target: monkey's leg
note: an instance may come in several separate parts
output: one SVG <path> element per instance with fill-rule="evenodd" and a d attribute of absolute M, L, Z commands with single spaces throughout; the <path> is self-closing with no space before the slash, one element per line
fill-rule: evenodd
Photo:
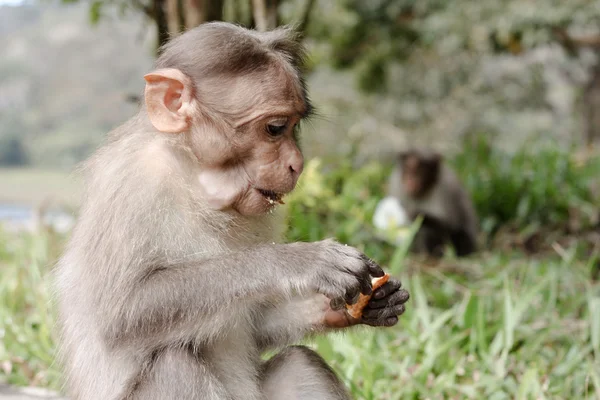
<path fill-rule="evenodd" d="M 444 252 L 445 238 L 443 233 L 430 227 L 422 225 L 414 237 L 411 249 L 414 253 L 426 254 L 430 256 L 439 258 L 443 256 Z"/>
<path fill-rule="evenodd" d="M 430 256 L 440 258 L 444 256 L 444 247 L 447 241 L 444 232 L 437 231 L 429 228 L 426 228 L 423 233 L 424 238 L 423 240 L 425 248 L 427 252 Z"/>
<path fill-rule="evenodd" d="M 424 252 L 433 257 L 443 257 L 445 244 L 450 241 L 450 230 L 448 226 L 438 218 L 428 215 L 422 215 L 423 220 L 420 228 L 415 237 L 415 241 L 420 251 Z"/>
<path fill-rule="evenodd" d="M 139 376 L 122 399 L 129 400 L 233 400 L 217 377 L 197 358 L 186 348 L 173 348 L 165 350 L 156 356 L 147 374 Z"/>
<path fill-rule="evenodd" d="M 474 237 L 467 232 L 463 230 L 457 230 L 450 233 L 450 239 L 453 245 L 455 252 L 458 257 L 463 257 L 468 255 L 476 251 L 476 242 Z"/>
<path fill-rule="evenodd" d="M 263 389 L 267 400 L 351 400 L 350 396 L 344 385 L 335 373 L 317 353 L 304 346 L 292 346 L 283 350 L 264 364 L 262 383 Z"/>

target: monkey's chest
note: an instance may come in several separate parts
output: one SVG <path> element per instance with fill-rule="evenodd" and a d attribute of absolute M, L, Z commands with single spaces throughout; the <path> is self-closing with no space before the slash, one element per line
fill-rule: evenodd
<path fill-rule="evenodd" d="M 448 214 L 446 210 L 448 206 L 448 199 L 441 196 L 431 196 L 418 202 L 416 202 L 411 200 L 406 202 L 407 203 L 405 207 L 412 213 L 420 214 L 422 213 L 441 220 L 446 220 Z"/>

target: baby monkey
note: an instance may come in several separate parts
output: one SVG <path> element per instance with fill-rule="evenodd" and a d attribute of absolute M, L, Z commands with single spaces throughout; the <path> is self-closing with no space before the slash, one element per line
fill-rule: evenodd
<path fill-rule="evenodd" d="M 345 400 L 351 398 L 342 382 L 317 353 L 305 346 L 290 346 L 308 336 L 358 325 L 394 326 L 409 297 L 396 278 L 373 290 L 372 278 L 385 275 L 382 268 L 357 249 L 334 241 L 283 243 L 277 235 L 282 230 L 277 208 L 283 197 L 294 189 L 305 163 L 298 143 L 298 125 L 312 112 L 302 74 L 304 49 L 296 32 L 283 28 L 268 32 L 255 32 L 231 24 L 214 22 L 199 26 L 172 39 L 162 51 L 154 70 L 145 75 L 144 99 L 139 113 L 109 134 L 109 140 L 84 164 L 86 190 L 78 221 L 55 273 L 61 331 L 60 352 L 70 400 L 273 400 L 286 399 Z M 361 294 L 373 296 L 360 316 L 354 319 L 343 305 L 355 303 Z M 281 350 L 266 363 L 261 356 L 266 350 Z"/>
<path fill-rule="evenodd" d="M 421 149 L 411 149 L 397 154 L 395 167 L 391 175 L 389 185 L 389 195 L 397 198 L 406 211 L 410 219 L 414 221 L 418 217 L 422 217 L 422 224 L 414 239 L 413 250 L 426 253 L 432 256 L 439 257 L 443 255 L 444 247 L 449 242 L 453 247 L 457 256 L 466 256 L 476 251 L 477 245 L 478 220 L 471 198 L 454 172 L 444 161 L 442 155 L 434 151 Z"/>

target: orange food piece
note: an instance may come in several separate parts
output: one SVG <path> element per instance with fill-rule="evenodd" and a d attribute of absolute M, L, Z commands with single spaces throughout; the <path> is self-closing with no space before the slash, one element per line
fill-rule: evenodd
<path fill-rule="evenodd" d="M 358 300 L 355 304 L 350 305 L 346 304 L 347 311 L 352 317 L 356 319 L 360 319 L 362 315 L 363 309 L 365 308 L 372 296 L 372 294 L 375 290 L 383 285 L 389 280 L 390 276 L 389 274 L 385 273 L 385 275 L 381 277 L 373 278 L 372 281 L 372 286 L 373 292 L 369 295 L 365 295 L 361 293 Z"/>

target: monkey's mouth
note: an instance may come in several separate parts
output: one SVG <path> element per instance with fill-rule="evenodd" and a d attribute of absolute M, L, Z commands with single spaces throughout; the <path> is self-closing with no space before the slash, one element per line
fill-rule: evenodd
<path fill-rule="evenodd" d="M 284 195 L 283 193 L 278 193 L 274 191 L 270 190 L 260 189 L 257 188 L 257 191 L 268 200 L 269 203 L 272 204 L 278 203 L 281 204 L 285 204 L 282 199 Z"/>

